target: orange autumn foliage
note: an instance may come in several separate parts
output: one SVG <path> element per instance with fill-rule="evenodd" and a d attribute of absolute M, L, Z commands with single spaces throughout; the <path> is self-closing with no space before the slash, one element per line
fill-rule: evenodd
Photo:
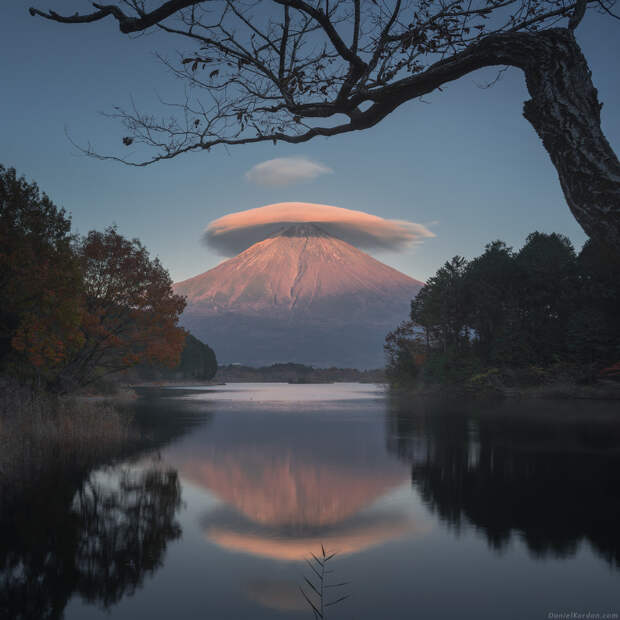
<path fill-rule="evenodd" d="M 138 240 L 126 240 L 112 227 L 102 233 L 93 231 L 80 241 L 71 235 L 71 223 L 63 209 L 58 209 L 36 185 L 16 176 L 15 170 L 0 166 L 0 372 L 10 372 L 25 381 L 33 381 L 62 392 L 95 381 L 100 377 L 140 364 L 175 366 L 179 363 L 185 340 L 185 332 L 176 325 L 185 304 L 184 298 L 173 294 L 171 278 L 157 259 L 152 259 Z"/>
<path fill-rule="evenodd" d="M 63 209 L 58 209 L 38 187 L 17 176 L 15 170 L 0 166 L 0 367 L 30 377 L 37 376 L 48 379 L 56 373 L 73 350 L 81 346 L 83 337 L 79 327 L 81 319 L 81 276 L 78 262 L 72 248 L 71 223 Z"/>
<path fill-rule="evenodd" d="M 151 259 L 147 251 L 137 239 L 128 240 L 118 234 L 114 227 L 102 232 L 91 231 L 82 241 L 77 250 L 83 274 L 84 306 L 81 327 L 84 345 L 73 355 L 62 374 L 64 382 L 85 385 L 107 375 L 140 364 L 164 365 L 172 367 L 178 364 L 185 340 L 185 332 L 176 325 L 186 300 L 172 292 L 172 282 L 168 273 L 157 259 Z"/>

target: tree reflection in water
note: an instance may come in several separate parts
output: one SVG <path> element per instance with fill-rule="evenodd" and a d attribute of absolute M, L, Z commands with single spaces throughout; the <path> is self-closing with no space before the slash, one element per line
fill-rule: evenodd
<path fill-rule="evenodd" d="M 105 608 L 134 593 L 148 576 L 161 566 L 168 543 L 180 537 L 182 531 L 175 517 L 181 503 L 181 488 L 176 470 L 153 469 L 139 470 L 125 468 L 80 482 L 80 475 L 67 476 L 65 472 L 48 472 L 49 481 L 38 481 L 19 494 L 3 492 L 0 523 L 0 613 L 11 619 L 37 620 L 61 618 L 68 600 L 74 593 Z"/>
<path fill-rule="evenodd" d="M 588 415 L 580 415 L 575 405 L 554 403 L 520 404 L 518 410 L 510 405 L 498 405 L 487 410 L 479 404 L 476 410 L 465 411 L 462 405 L 422 402 L 412 406 L 393 402 L 388 425 L 388 448 L 412 464 L 412 483 L 424 501 L 442 520 L 458 530 L 470 524 L 484 533 L 490 545 L 497 550 L 503 549 L 515 534 L 523 539 L 531 553 L 538 557 L 549 556 L 563 557 L 573 555 L 582 541 L 588 541 L 594 550 L 615 568 L 620 567 L 620 420 L 613 413 L 613 404 L 588 405 Z"/>

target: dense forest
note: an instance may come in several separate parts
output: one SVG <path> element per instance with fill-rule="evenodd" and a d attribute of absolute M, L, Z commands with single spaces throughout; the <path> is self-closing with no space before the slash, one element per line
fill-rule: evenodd
<path fill-rule="evenodd" d="M 215 374 L 216 364 L 214 352 L 178 327 L 178 319 L 185 306 L 185 299 L 173 293 L 171 277 L 156 257 L 152 258 L 138 239 L 125 239 L 113 226 L 102 232 L 92 231 L 81 238 L 71 232 L 71 220 L 64 209 L 58 208 L 35 184 L 18 177 L 15 169 L 0 167 L 0 372 L 0 378 L 49 392 L 66 393 L 101 382 L 105 377 L 138 366 L 152 368 L 169 368 L 175 375 L 208 379 Z"/>
<path fill-rule="evenodd" d="M 212 348 L 187 332 L 179 363 L 171 368 L 160 364 L 140 365 L 128 370 L 120 376 L 123 380 L 130 383 L 147 382 L 181 381 L 186 382 L 200 382 L 209 381 L 214 378 L 218 369 L 216 355 Z"/>
<path fill-rule="evenodd" d="M 460 384 L 470 388 L 533 385 L 555 382 L 588 383 L 620 377 L 620 259 L 616 253 L 589 239 L 577 255 L 569 239 L 561 235 L 535 232 L 528 236 L 523 247 L 517 252 L 501 241 L 490 242 L 481 255 L 469 261 L 457 255 L 442 266 L 411 303 L 410 317 L 387 336 L 385 345 L 388 377 L 393 385 Z"/>

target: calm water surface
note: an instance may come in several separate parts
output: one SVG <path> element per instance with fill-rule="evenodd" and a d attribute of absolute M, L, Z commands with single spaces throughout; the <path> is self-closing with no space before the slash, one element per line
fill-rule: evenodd
<path fill-rule="evenodd" d="M 322 550 L 337 552 L 329 579 L 349 584 L 332 590 L 350 597 L 329 609 L 326 618 L 393 619 L 475 618 L 546 619 L 551 612 L 620 613 L 620 411 L 617 403 L 529 401 L 496 403 L 392 399 L 379 386 L 351 384 L 329 385 L 234 384 L 202 390 L 153 390 L 135 405 L 136 420 L 145 426 L 150 440 L 121 462 L 73 480 L 57 480 L 54 489 L 42 489 L 11 533 L 1 533 L 0 594 L 13 618 L 140 619 L 313 618 L 298 588 L 312 572 L 305 561 Z"/>

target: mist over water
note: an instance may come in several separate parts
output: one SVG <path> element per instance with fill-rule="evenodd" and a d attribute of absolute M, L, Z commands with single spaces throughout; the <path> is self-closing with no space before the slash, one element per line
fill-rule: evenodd
<path fill-rule="evenodd" d="M 328 618 L 545 618 L 552 612 L 618 612 L 620 603 L 620 419 L 614 403 L 531 401 L 512 402 L 397 400 L 377 386 L 354 384 L 315 385 L 232 384 L 210 388 L 149 390 L 134 406 L 137 422 L 149 427 L 156 449 L 138 450 L 121 463 L 71 479 L 56 480 L 53 490 L 32 509 L 19 511 L 19 501 L 0 531 L 0 609 L 10 609 L 9 618 L 125 619 L 146 618 L 309 618 L 313 617 L 299 590 L 310 570 L 305 560 L 325 549 L 337 553 L 331 564 L 335 582 L 346 582 L 347 600 L 329 609 Z"/>

